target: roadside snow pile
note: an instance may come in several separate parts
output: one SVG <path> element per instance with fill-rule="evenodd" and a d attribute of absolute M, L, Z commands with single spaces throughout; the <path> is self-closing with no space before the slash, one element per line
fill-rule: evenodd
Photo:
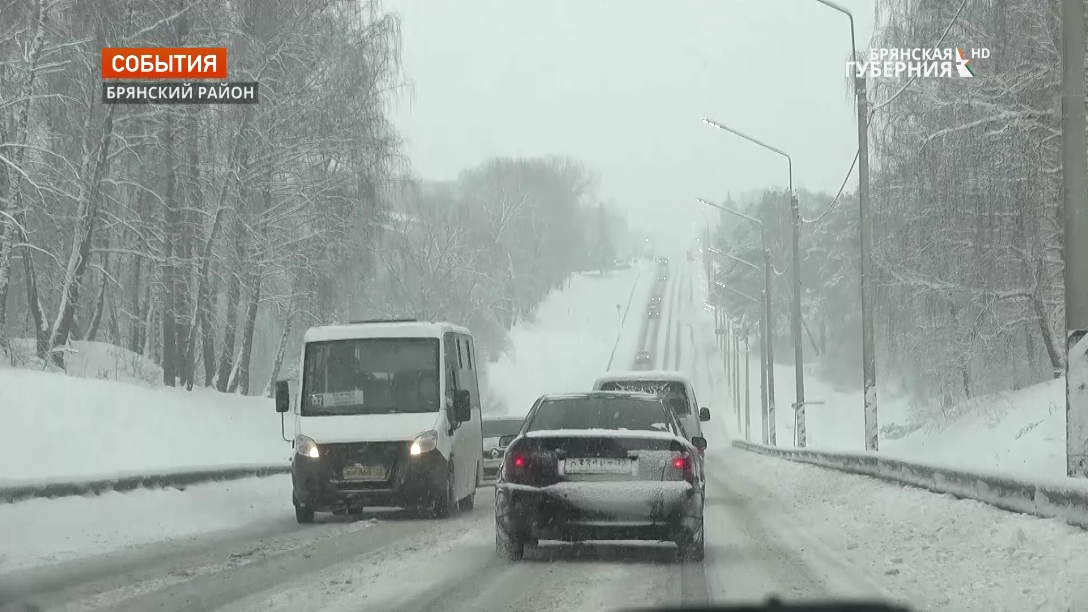
<path fill-rule="evenodd" d="M 948 417 L 924 427 L 913 423 L 909 399 L 882 390 L 879 396 L 880 453 L 893 458 L 955 468 L 1001 473 L 1028 479 L 1061 479 L 1065 477 L 1065 420 L 1064 379 L 1057 379 L 1015 391 L 981 396 L 950 408 Z M 807 447 L 823 450 L 864 451 L 864 424 L 861 391 L 836 389 L 808 371 L 805 380 L 806 400 L 824 402 L 808 406 L 806 413 Z M 736 417 L 720 365 L 721 355 L 713 341 L 713 315 L 689 311 L 686 317 L 702 330 L 700 336 L 709 339 L 696 348 L 697 358 L 692 374 L 701 400 L 707 394 L 715 416 L 703 431 L 736 434 Z M 794 370 L 791 364 L 778 363 L 775 367 L 776 417 L 777 446 L 793 447 L 794 414 L 789 405 L 794 401 Z M 753 338 L 750 368 L 751 434 L 754 442 L 761 442 L 762 421 L 760 411 L 758 338 Z M 712 364 L 713 375 L 708 386 L 698 361 Z M 694 274 L 700 289 L 704 277 Z M 694 367 L 685 361 L 685 370 Z"/>
<path fill-rule="evenodd" d="M 954 406 L 948 412 L 951 416 L 923 425 L 915 422 L 908 398 L 887 393 L 879 395 L 880 452 L 889 457 L 960 469 L 996 472 L 1033 479 L 1042 478 L 1065 478 L 1064 378 L 1014 391 L 981 396 Z M 864 451 L 864 425 L 861 390 L 838 390 L 809 374 L 805 378 L 806 400 L 825 402 L 809 406 L 806 412 L 807 447 L 817 449 L 843 451 Z M 793 367 L 778 363 L 775 368 L 777 406 L 777 446 L 793 447 L 793 411 L 787 409 L 794 396 Z M 753 376 L 759 376 L 757 360 L 752 365 Z M 758 389 L 758 380 L 753 380 L 753 389 Z"/>
<path fill-rule="evenodd" d="M 127 349 L 104 342 L 86 341 L 73 341 L 69 350 L 64 353 L 64 374 L 74 377 L 132 383 L 155 387 L 162 386 L 162 368 L 151 360 Z M 56 369 L 50 364 L 48 368 L 35 356 L 35 339 L 12 339 L 10 360 L 0 360 L 0 369 L 13 365 L 17 368 L 42 371 Z"/>
<path fill-rule="evenodd" d="M 969 401 L 960 417 L 945 424 L 928 429 L 919 429 L 899 439 L 881 439 L 881 452 L 906 460 L 912 459 L 956 467 L 993 471 L 1029 478 L 1064 478 L 1066 474 L 1065 443 L 1065 400 L 1064 379 L 1057 379 L 1016 391 L 985 396 Z"/>
<path fill-rule="evenodd" d="M 39 482 L 83 480 L 235 466 L 288 464 L 291 446 L 281 439 L 279 418 L 270 399 L 223 394 L 199 387 L 190 392 L 171 388 L 151 388 L 106 380 L 84 379 L 47 372 L 6 368 L 0 370 L 0 423 L 6 432 L 5 450 L 13 460 L 0 465 L 0 486 Z"/>
<path fill-rule="evenodd" d="M 487 376 L 491 397 L 502 404 L 492 414 L 524 415 L 539 396 L 545 393 L 591 390 L 593 383 L 605 370 L 621 329 L 621 318 L 631 298 L 633 285 L 639 277 L 640 266 L 604 274 L 575 275 L 569 288 L 553 291 L 538 307 L 531 322 L 520 322 L 510 331 L 510 350 L 488 366 Z M 637 290 L 622 333 L 637 335 L 641 312 Z M 631 357 L 617 353 L 615 363 L 628 363 Z"/>

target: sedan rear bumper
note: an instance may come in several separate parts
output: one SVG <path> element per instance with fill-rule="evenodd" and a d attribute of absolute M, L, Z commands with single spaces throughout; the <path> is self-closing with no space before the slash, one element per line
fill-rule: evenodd
<path fill-rule="evenodd" d="M 685 481 L 672 482 L 594 482 L 562 483 L 540 488 L 501 483 L 496 487 L 496 516 L 497 526 L 524 539 L 573 541 L 596 540 L 649 540 L 676 541 L 702 527 L 703 495 Z"/>

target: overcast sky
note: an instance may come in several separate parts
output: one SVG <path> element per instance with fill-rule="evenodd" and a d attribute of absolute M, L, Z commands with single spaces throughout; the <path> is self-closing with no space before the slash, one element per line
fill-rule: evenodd
<path fill-rule="evenodd" d="M 416 177 L 441 180 L 455 178 L 460 171 L 495 156 L 571 155 L 598 172 L 602 199 L 613 199 L 628 211 L 632 222 L 669 241 L 689 236 L 692 224 L 703 220 L 704 210 L 693 199 L 698 196 L 714 199 L 755 189 L 786 186 L 786 160 L 739 138 L 700 123 L 708 116 L 787 152 L 794 158 L 794 187 L 836 192 L 857 149 L 854 107 L 848 91 L 845 62 L 849 55 L 849 23 L 845 16 L 812 0 L 386 0 L 386 8 L 401 15 L 405 74 L 413 85 L 410 95 L 396 106 L 393 117 L 404 135 Z M 874 0 L 837 0 L 855 13 L 859 50 L 868 48 L 874 17 Z"/>

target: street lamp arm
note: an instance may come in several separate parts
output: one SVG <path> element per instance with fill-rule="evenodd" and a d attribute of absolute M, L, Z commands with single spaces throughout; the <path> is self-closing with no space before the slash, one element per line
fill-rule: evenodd
<path fill-rule="evenodd" d="M 731 291 L 757 304 L 761 304 L 760 300 L 759 300 L 747 294 L 733 288 L 716 280 L 715 284 L 720 287 L 727 290 Z"/>
<path fill-rule="evenodd" d="M 763 222 L 756 218 L 740 212 L 725 207 L 701 198 L 695 198 L 701 203 L 745 219 L 750 221 L 759 225 L 762 233 L 763 229 Z"/>
<path fill-rule="evenodd" d="M 848 17 L 850 25 L 852 54 L 851 61 L 856 62 L 858 58 L 856 49 L 855 30 L 854 18 L 851 11 L 840 5 L 830 0 L 815 0 L 818 2 L 842 13 Z M 855 81 L 855 89 L 857 86 L 856 79 Z"/>
<path fill-rule="evenodd" d="M 713 253 L 729 258 L 737 262 L 745 265 L 757 270 L 762 269 L 758 265 L 730 254 L 722 251 L 714 247 L 710 247 L 709 250 Z"/>
<path fill-rule="evenodd" d="M 852 59 L 856 61 L 857 57 L 855 38 L 855 28 L 853 15 L 851 11 L 844 7 L 836 3 L 829 0 L 815 0 L 818 2 L 842 13 L 848 17 L 850 23 L 852 50 Z"/>
<path fill-rule="evenodd" d="M 792 168 L 792 159 L 788 154 L 781 150 L 765 143 L 755 138 L 731 128 L 713 120 L 705 118 L 703 122 L 711 126 L 731 133 L 774 152 L 786 158 Z"/>

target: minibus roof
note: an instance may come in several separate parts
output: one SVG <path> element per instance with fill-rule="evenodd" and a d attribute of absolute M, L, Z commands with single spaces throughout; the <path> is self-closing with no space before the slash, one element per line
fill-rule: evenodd
<path fill-rule="evenodd" d="M 321 326 L 308 329 L 304 336 L 304 343 L 352 339 L 389 338 L 442 338 L 445 333 L 456 333 L 471 336 L 471 332 L 463 327 L 444 322 L 412 321 L 395 321 L 391 322 L 374 322 Z"/>

